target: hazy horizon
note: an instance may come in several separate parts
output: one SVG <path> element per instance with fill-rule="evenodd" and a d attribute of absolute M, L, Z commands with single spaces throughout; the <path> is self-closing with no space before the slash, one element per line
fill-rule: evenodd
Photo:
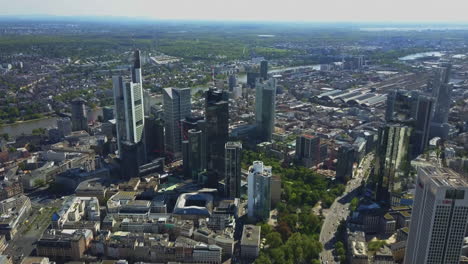
<path fill-rule="evenodd" d="M 319 1 L 315 0 L 292 0 L 285 2 L 262 0 L 239 0 L 235 1 L 197 0 L 173 0 L 169 1 L 153 0 L 137 0 L 131 1 L 113 0 L 83 0 L 79 1 L 65 0 L 46 0 L 42 1 L 30 0 L 10 1 L 0 0 L 0 16 L 15 17 L 43 16 L 74 17 L 124 18 L 146 20 L 189 20 L 212 21 L 253 21 L 288 22 L 331 22 L 384 23 L 396 24 L 407 23 L 440 23 L 447 24 L 468 23 L 466 12 L 468 8 L 468 1 L 460 0 L 446 0 L 442 2 L 434 0 L 395 0 L 391 1 L 363 0 L 346 1 L 340 0 Z"/>

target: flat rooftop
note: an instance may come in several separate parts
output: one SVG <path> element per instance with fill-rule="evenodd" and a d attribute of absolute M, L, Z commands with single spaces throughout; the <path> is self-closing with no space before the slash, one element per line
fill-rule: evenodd
<path fill-rule="evenodd" d="M 260 242 L 260 238 L 261 228 L 260 226 L 250 225 L 244 225 L 243 230 L 241 241 L 241 246 L 259 246 Z"/>
<path fill-rule="evenodd" d="M 454 187 L 452 188 L 461 187 L 468 187 L 468 182 L 466 178 L 460 174 L 448 168 L 444 168 L 432 166 L 424 166 L 419 168 L 422 173 L 426 174 L 437 186 L 442 187 Z"/>

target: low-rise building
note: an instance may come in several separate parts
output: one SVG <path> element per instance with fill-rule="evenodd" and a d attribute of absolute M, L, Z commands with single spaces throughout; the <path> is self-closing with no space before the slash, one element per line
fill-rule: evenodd
<path fill-rule="evenodd" d="M 4 200 L 3 208 L 5 209 L 1 215 L 0 224 L 0 235 L 4 235 L 7 240 L 11 240 L 16 234 L 18 230 L 19 225 L 28 217 L 31 209 L 31 203 L 30 199 L 26 196 L 22 195 L 17 196 Z"/>
<path fill-rule="evenodd" d="M 250 225 L 244 225 L 243 230 L 241 241 L 240 246 L 241 244 L 241 257 L 247 259 L 254 259 L 258 257 L 260 249 L 260 240 L 261 228 L 260 226 Z"/>
<path fill-rule="evenodd" d="M 78 224 L 82 221 L 96 222 L 100 222 L 100 208 L 98 199 L 95 197 L 79 197 L 71 196 L 65 200 L 60 210 L 52 215 L 52 224 L 53 228 L 60 229 L 64 228 L 64 225 L 71 222 L 71 226 L 69 227 L 76 226 L 72 223 Z"/>
<path fill-rule="evenodd" d="M 381 225 L 383 234 L 388 235 L 390 235 L 394 233 L 396 228 L 396 221 L 392 214 L 388 213 L 386 213 L 381 219 Z"/>
<path fill-rule="evenodd" d="M 82 260 L 84 256 L 84 253 L 88 248 L 93 237 L 92 230 L 61 230 L 61 231 L 53 229 L 47 231 L 43 235 L 36 243 L 37 253 L 38 256 L 47 257 L 54 260 L 67 261 L 75 261 Z"/>
<path fill-rule="evenodd" d="M 365 264 L 369 263 L 369 261 L 366 241 L 364 232 L 360 231 L 355 231 L 353 232 L 348 229 L 347 232 L 347 246 L 348 250 L 347 251 L 348 255 L 349 263 L 354 264 Z"/>

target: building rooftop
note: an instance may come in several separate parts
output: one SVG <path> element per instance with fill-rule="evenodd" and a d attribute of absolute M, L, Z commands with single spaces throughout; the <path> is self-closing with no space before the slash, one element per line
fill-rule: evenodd
<path fill-rule="evenodd" d="M 437 167 L 428 165 L 430 166 L 423 166 L 419 168 L 419 171 L 430 177 L 433 183 L 440 187 L 454 187 L 452 188 L 461 187 L 468 187 L 468 183 L 467 179 L 460 174 L 448 168 Z"/>
<path fill-rule="evenodd" d="M 259 246 L 260 244 L 260 240 L 261 228 L 260 226 L 250 225 L 244 225 L 243 230 L 241 241 L 241 246 Z"/>

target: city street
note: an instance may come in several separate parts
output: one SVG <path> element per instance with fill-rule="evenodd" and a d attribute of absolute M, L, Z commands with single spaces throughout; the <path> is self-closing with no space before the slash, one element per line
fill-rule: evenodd
<path fill-rule="evenodd" d="M 324 210 L 325 218 L 320 235 L 320 241 L 323 246 L 323 250 L 320 256 L 321 263 L 340 263 L 335 260 L 335 256 L 333 255 L 334 245 L 336 242 L 335 234 L 341 221 L 346 219 L 349 214 L 349 203 L 357 195 L 357 189 L 361 184 L 369 169 L 373 160 L 373 154 L 368 154 L 361 162 L 353 178 L 347 184 L 346 189 L 342 196 L 337 198 L 328 210 Z"/>
<path fill-rule="evenodd" d="M 32 253 L 35 248 L 34 244 L 42 235 L 51 222 L 51 217 L 54 211 L 55 211 L 60 207 L 63 200 L 59 199 L 54 200 L 48 200 L 47 207 L 44 204 L 32 202 L 32 208 L 29 216 L 25 222 L 20 225 L 17 233 L 11 241 L 8 241 L 8 245 L 3 254 L 13 256 L 14 263 L 20 263 L 21 258 L 28 256 Z"/>

